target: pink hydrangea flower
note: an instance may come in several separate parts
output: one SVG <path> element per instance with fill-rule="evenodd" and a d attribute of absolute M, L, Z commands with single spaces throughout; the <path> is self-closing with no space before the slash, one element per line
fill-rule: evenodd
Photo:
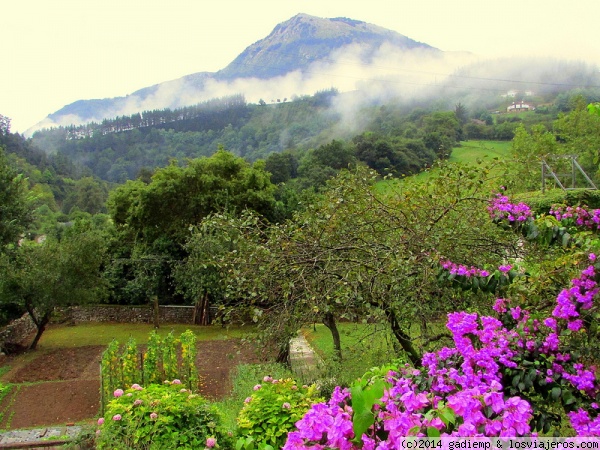
<path fill-rule="evenodd" d="M 255 391 L 259 390 L 261 387 L 261 386 L 262 385 L 258 384 L 254 386 L 253 389 Z"/>
<path fill-rule="evenodd" d="M 216 443 L 216 439 L 212 437 L 208 437 L 206 441 L 206 447 L 211 448 L 215 447 Z"/>
<path fill-rule="evenodd" d="M 97 422 L 98 425 L 100 425 L 104 424 L 105 419 L 102 417 L 100 417 Z"/>
<path fill-rule="evenodd" d="M 116 389 L 113 394 L 115 398 L 116 397 L 121 397 L 124 393 L 125 392 L 121 389 Z"/>
<path fill-rule="evenodd" d="M 154 412 L 153 411 L 150 415 L 150 419 L 152 420 L 156 420 L 158 418 L 158 414 Z"/>
<path fill-rule="evenodd" d="M 284 402 L 282 406 L 282 408 L 287 409 L 291 409 L 291 406 L 289 402 Z"/>
<path fill-rule="evenodd" d="M 172 384 L 181 384 L 181 381 L 178 379 L 174 379 L 172 382 Z"/>
<path fill-rule="evenodd" d="M 112 420 L 116 421 L 120 421 L 122 418 L 123 417 L 119 414 L 117 414 L 112 417 Z"/>

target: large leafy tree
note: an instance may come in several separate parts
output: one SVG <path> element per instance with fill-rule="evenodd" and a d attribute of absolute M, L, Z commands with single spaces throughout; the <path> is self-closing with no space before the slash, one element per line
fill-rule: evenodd
<path fill-rule="evenodd" d="M 17 304 L 28 312 L 37 329 L 36 335 L 30 345 L 30 349 L 35 349 L 52 316 L 55 306 L 68 306 L 98 299 L 103 294 L 103 284 L 100 272 L 105 252 L 105 241 L 101 234 L 92 229 L 73 229 L 60 240 L 48 239 L 42 243 L 27 242 L 18 248 L 10 261 L 6 255 L 0 261 L 0 290 L 2 302 Z"/>
<path fill-rule="evenodd" d="M 122 273 L 114 279 L 129 279 L 122 291 L 126 294 L 134 290 L 141 301 L 153 295 L 161 296 L 161 301 L 176 294 L 172 271 L 188 254 L 185 243 L 191 228 L 209 214 L 222 211 L 238 214 L 246 209 L 251 209 L 270 219 L 276 216 L 275 186 L 271 183 L 269 174 L 264 168 L 264 162 L 258 162 L 253 165 L 220 148 L 212 157 L 190 160 L 184 167 L 174 163 L 155 172 L 149 184 L 139 181 L 130 181 L 112 192 L 109 198 L 108 207 L 121 239 L 121 245 L 116 263 L 122 267 Z M 193 295 L 183 290 L 185 297 Z"/>
<path fill-rule="evenodd" d="M 286 224 L 269 228 L 265 237 L 255 230 L 245 233 L 244 244 L 223 255 L 218 264 L 232 298 L 241 298 L 261 312 L 273 340 L 277 341 L 283 360 L 289 338 L 304 324 L 320 319 L 330 328 L 336 347 L 340 348 L 334 321 L 341 317 L 377 320 L 387 323 L 400 345 L 415 365 L 420 364 L 420 354 L 437 335 L 434 324 L 440 315 L 464 306 L 476 306 L 476 298 L 468 294 L 456 295 L 456 291 L 440 285 L 437 280 L 440 255 L 467 264 L 497 263 L 515 252 L 517 238 L 492 224 L 485 210 L 492 186 L 489 169 L 445 165 L 426 182 L 409 180 L 383 191 L 372 188 L 376 175 L 360 168 L 356 173 L 344 172 L 332 182 L 322 198 Z"/>

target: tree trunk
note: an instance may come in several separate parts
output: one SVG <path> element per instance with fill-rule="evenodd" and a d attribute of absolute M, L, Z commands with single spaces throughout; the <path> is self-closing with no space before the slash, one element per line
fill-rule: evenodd
<path fill-rule="evenodd" d="M 46 327 L 50 320 L 51 314 L 50 312 L 46 312 L 40 320 L 34 320 L 37 330 L 36 334 L 32 342 L 29 347 L 29 350 L 35 350 L 40 339 Z M 30 311 L 30 315 L 32 314 Z"/>
<path fill-rule="evenodd" d="M 290 337 L 284 344 L 280 346 L 276 359 L 276 362 L 288 366 L 290 365 L 290 341 Z"/>
<path fill-rule="evenodd" d="M 340 362 L 342 359 L 342 353 L 340 337 L 338 329 L 336 323 L 335 318 L 331 312 L 327 312 L 323 318 L 323 323 L 330 331 L 332 335 L 334 349 L 337 357 Z"/>
<path fill-rule="evenodd" d="M 402 330 L 398 322 L 395 312 L 387 309 L 386 314 L 389 322 L 393 333 L 405 352 L 406 352 L 410 360 L 415 368 L 419 368 L 422 367 L 422 357 L 417 351 L 414 347 L 411 340 L 409 335 Z"/>
<path fill-rule="evenodd" d="M 195 305 L 194 316 L 194 324 L 199 325 L 210 325 L 209 310 L 209 292 L 204 292 L 201 300 L 197 301 Z"/>
<path fill-rule="evenodd" d="M 154 295 L 152 299 L 153 303 L 153 320 L 154 328 L 157 329 L 159 328 L 159 312 L 158 297 Z"/>

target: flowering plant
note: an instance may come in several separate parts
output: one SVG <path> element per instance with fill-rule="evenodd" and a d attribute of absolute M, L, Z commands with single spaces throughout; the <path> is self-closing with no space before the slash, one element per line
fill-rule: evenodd
<path fill-rule="evenodd" d="M 109 403 L 104 416 L 98 419 L 96 449 L 136 449 L 140 448 L 157 449 L 176 448 L 180 449 L 217 448 L 233 448 L 231 434 L 224 429 L 218 408 L 199 395 L 191 393 L 180 384 L 172 383 L 143 387 L 137 384 L 126 390 L 119 389 L 118 395 Z"/>
<path fill-rule="evenodd" d="M 586 206 L 580 206 L 572 207 L 574 206 L 553 205 L 549 213 L 565 225 L 572 225 L 572 226 L 588 228 L 594 230 L 600 230 L 600 209 L 589 210 Z"/>
<path fill-rule="evenodd" d="M 255 385 L 252 395 L 247 398 L 238 417 L 238 430 L 245 440 L 252 438 L 249 442 L 257 445 L 266 444 L 271 445 L 276 448 L 281 448 L 289 431 L 293 428 L 295 423 L 308 411 L 312 404 L 323 401 L 317 394 L 317 389 L 315 385 L 307 386 L 298 385 L 293 379 L 287 379 L 279 380 L 266 376 L 260 384 Z"/>
<path fill-rule="evenodd" d="M 493 293 L 511 283 L 519 274 L 518 270 L 511 265 L 502 265 L 494 270 L 481 269 L 474 266 L 469 267 L 464 265 L 455 263 L 443 257 L 440 261 L 440 265 L 438 277 L 438 282 L 442 283 L 446 283 L 464 290 L 468 290 L 488 292 Z"/>

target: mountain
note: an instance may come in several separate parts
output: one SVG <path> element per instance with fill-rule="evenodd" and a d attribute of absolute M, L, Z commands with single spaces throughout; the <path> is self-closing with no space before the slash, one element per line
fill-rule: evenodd
<path fill-rule="evenodd" d="M 241 94 L 249 96 L 254 90 L 264 96 L 287 96 L 262 85 L 257 86 L 255 80 L 264 81 L 296 72 L 303 76 L 309 76 L 312 66 L 331 63 L 346 51 L 358 56 L 357 64 L 369 64 L 382 46 L 389 50 L 406 52 L 417 51 L 438 54 L 442 52 L 426 44 L 415 41 L 399 33 L 360 21 L 346 18 L 325 19 L 304 14 L 299 14 L 277 25 L 267 37 L 249 46 L 225 68 L 215 73 L 201 72 L 141 89 L 127 96 L 105 99 L 79 100 L 51 114 L 43 121 L 28 130 L 28 134 L 37 129 L 61 125 L 80 124 L 148 110 L 188 106 L 215 97 L 215 91 L 221 91 L 221 95 Z M 288 96 L 312 93 L 314 89 L 310 92 L 290 92 Z M 332 86 L 326 82 L 316 89 Z M 215 90 L 215 82 L 219 88 Z M 275 83 L 270 86 L 275 89 Z"/>
<path fill-rule="evenodd" d="M 217 78 L 231 79 L 243 77 L 255 77 L 265 79 L 277 77 L 296 70 L 307 70 L 314 61 L 327 60 L 337 50 L 346 46 L 359 44 L 365 58 L 364 62 L 369 63 L 369 56 L 373 55 L 385 42 L 398 49 L 411 50 L 418 49 L 437 50 L 430 46 L 413 40 L 399 33 L 361 21 L 344 18 L 323 19 L 305 14 L 298 14 L 289 20 L 278 25 L 268 36 L 245 49 L 232 63 L 216 74 Z"/>

